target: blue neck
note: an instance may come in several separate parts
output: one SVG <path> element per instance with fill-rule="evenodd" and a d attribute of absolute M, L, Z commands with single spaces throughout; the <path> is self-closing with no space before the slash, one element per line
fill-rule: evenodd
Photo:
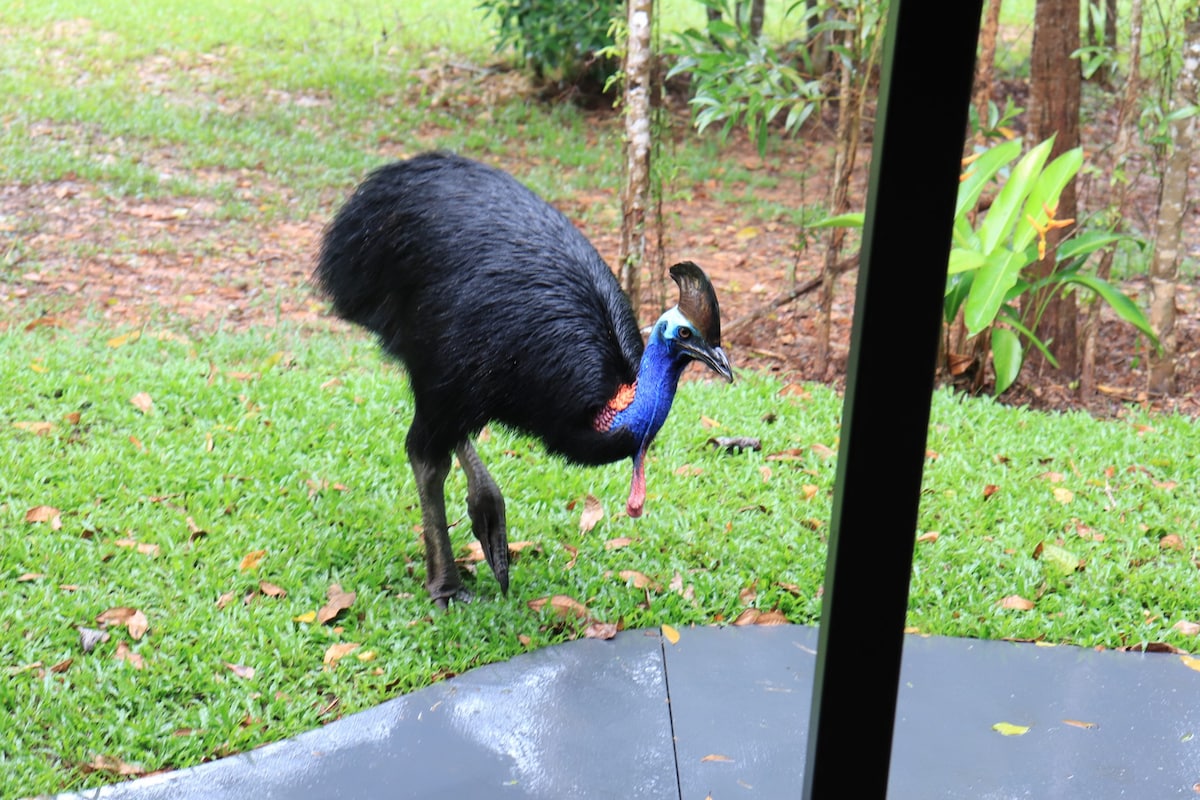
<path fill-rule="evenodd" d="M 613 418 L 611 429 L 626 427 L 633 433 L 643 449 L 649 444 L 666 420 L 674 399 L 679 379 L 688 362 L 686 358 L 676 357 L 656 326 L 646 346 L 639 369 L 636 392 L 633 401 Z"/>

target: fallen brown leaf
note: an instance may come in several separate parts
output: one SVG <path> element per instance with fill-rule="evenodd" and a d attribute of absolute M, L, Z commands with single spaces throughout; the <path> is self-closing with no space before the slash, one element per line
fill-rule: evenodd
<path fill-rule="evenodd" d="M 150 414 L 153 410 L 153 400 L 149 394 L 145 392 L 139 392 L 130 397 L 130 402 L 136 408 L 144 414 Z"/>
<path fill-rule="evenodd" d="M 626 547 L 633 543 L 633 539 L 626 537 L 618 537 L 605 541 L 604 546 L 605 550 L 609 551 Z"/>
<path fill-rule="evenodd" d="M 1083 729 L 1096 729 L 1100 726 L 1096 723 L 1069 719 L 1062 719 L 1062 723 L 1066 725 Z"/>
<path fill-rule="evenodd" d="M 604 510 L 598 498 L 589 493 L 584 500 L 584 508 L 580 518 L 580 531 L 584 533 L 589 532 L 594 529 L 604 515 Z"/>
<path fill-rule="evenodd" d="M 18 421 L 12 423 L 12 427 L 32 433 L 38 436 L 44 436 L 55 430 L 55 425 L 50 422 Z"/>
<path fill-rule="evenodd" d="M 238 677 L 244 679 L 248 680 L 253 678 L 255 673 L 255 668 L 247 666 L 223 662 L 226 667 Z"/>
<path fill-rule="evenodd" d="M 80 765 L 84 772 L 106 772 L 127 777 L 139 776 L 145 774 L 144 770 L 139 766 L 122 761 L 116 757 L 96 755 L 91 762 Z"/>
<path fill-rule="evenodd" d="M 287 591 L 280 587 L 274 584 L 264 580 L 260 580 L 259 585 L 260 591 L 266 596 L 279 598 L 286 597 Z"/>
<path fill-rule="evenodd" d="M 917 542 L 922 543 L 929 543 L 936 542 L 940 534 L 936 531 L 929 531 L 922 534 L 917 537 Z"/>
<path fill-rule="evenodd" d="M 619 577 L 627 583 L 631 583 L 636 588 L 643 589 L 648 587 L 657 591 L 660 587 L 648 576 L 638 571 L 632 570 L 623 570 L 619 572 Z"/>
<path fill-rule="evenodd" d="M 332 584 L 327 592 L 328 602 L 317 611 L 317 620 L 319 624 L 324 624 L 335 618 L 338 614 L 352 605 L 356 598 L 356 592 L 345 592 L 339 584 Z"/>
<path fill-rule="evenodd" d="M 736 626 L 743 626 L 756 624 L 758 619 L 762 612 L 756 608 L 748 608 L 739 613 L 732 624 Z"/>
<path fill-rule="evenodd" d="M 587 619 L 591 615 L 586 606 L 570 597 L 563 595 L 557 595 L 550 597 L 545 597 L 529 601 L 527 604 L 530 609 L 536 612 L 541 612 L 548 607 L 561 617 L 575 616 L 580 619 Z"/>
<path fill-rule="evenodd" d="M 1017 610 L 1031 610 L 1036 606 L 1032 601 L 1016 595 L 1010 595 L 997 602 L 1003 608 Z"/>
<path fill-rule="evenodd" d="M 701 758 L 701 762 L 733 762 L 733 759 L 723 754 L 710 754 Z"/>
<path fill-rule="evenodd" d="M 618 624 L 614 623 L 606 623 L 594 621 L 587 626 L 584 632 L 585 638 L 591 638 L 605 640 L 609 640 L 615 637 L 619 629 Z"/>
<path fill-rule="evenodd" d="M 361 645 L 358 643 L 336 643 L 327 648 L 323 657 L 323 663 L 328 667 L 333 667 L 342 658 L 352 652 Z"/>
<path fill-rule="evenodd" d="M 1185 620 L 1178 620 L 1171 628 L 1185 636 L 1194 636 L 1200 633 L 1200 624 Z"/>
<path fill-rule="evenodd" d="M 60 510 L 51 506 L 46 505 L 33 507 L 27 511 L 25 517 L 25 522 L 37 523 L 49 522 L 53 528 L 58 529 L 61 525 L 61 514 Z"/>
<path fill-rule="evenodd" d="M 134 608 L 128 607 L 113 607 L 103 612 L 97 616 L 96 621 L 103 626 L 107 627 L 116 626 L 125 626 L 134 640 L 140 640 L 148 630 L 148 621 L 144 613 Z"/>
<path fill-rule="evenodd" d="M 144 668 L 144 659 L 142 655 L 134 651 L 123 641 L 118 643 L 113 659 L 124 661 L 136 670 L 140 670 Z"/>
<path fill-rule="evenodd" d="M 1178 534 L 1168 534 L 1160 537 L 1159 544 L 1161 549 L 1168 549 L 1182 552 L 1186 548 L 1182 539 Z"/>
<path fill-rule="evenodd" d="M 675 645 L 680 641 L 680 632 L 672 626 L 668 624 L 663 624 L 661 627 L 661 632 L 663 636 L 670 644 Z"/>
<path fill-rule="evenodd" d="M 241 559 L 238 570 L 244 572 L 256 569 L 267 554 L 267 550 L 263 549 L 249 552 Z"/>
<path fill-rule="evenodd" d="M 771 625 L 785 625 L 789 623 L 785 615 L 780 610 L 770 610 L 759 615 L 755 622 L 756 625 L 770 626 Z"/>

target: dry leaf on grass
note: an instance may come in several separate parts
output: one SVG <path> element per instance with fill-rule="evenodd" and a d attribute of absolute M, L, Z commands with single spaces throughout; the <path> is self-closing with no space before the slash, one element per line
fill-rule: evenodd
<path fill-rule="evenodd" d="M 619 631 L 619 625 L 616 623 L 605 623 L 597 621 L 593 621 L 587 627 L 584 632 L 585 638 L 591 638 L 605 640 L 613 639 Z"/>
<path fill-rule="evenodd" d="M 1032 610 L 1035 606 L 1034 602 L 1017 595 L 1011 595 L 1001 599 L 998 603 L 1002 608 L 1023 611 Z"/>
<path fill-rule="evenodd" d="M 345 592 L 339 584 L 333 584 L 327 591 L 328 602 L 318 610 L 316 619 L 321 625 L 333 620 L 339 613 L 352 606 L 356 598 L 356 592 Z"/>
<path fill-rule="evenodd" d="M 242 665 L 234 664 L 227 662 L 223 662 L 226 667 L 238 677 L 247 680 L 253 678 L 255 674 L 255 669 L 252 667 Z"/>
<path fill-rule="evenodd" d="M 260 580 L 259 585 L 260 590 L 265 596 L 280 598 L 286 597 L 287 591 L 280 587 L 274 584 L 264 580 Z"/>
<path fill-rule="evenodd" d="M 104 627 L 125 626 L 133 639 L 140 640 L 148 630 L 148 619 L 142 611 L 129 607 L 114 607 L 102 612 L 95 620 Z"/>
<path fill-rule="evenodd" d="M 1191 621 L 1181 620 L 1172 625 L 1172 629 L 1186 636 L 1194 636 L 1200 633 L 1200 624 Z"/>
<path fill-rule="evenodd" d="M 555 612 L 558 616 L 563 617 L 573 616 L 580 619 L 586 619 L 591 615 L 585 605 L 570 597 L 563 595 L 557 595 L 550 597 L 545 597 L 529 601 L 527 604 L 530 609 L 536 612 L 541 612 L 547 608 Z"/>
<path fill-rule="evenodd" d="M 116 757 L 96 755 L 91 762 L 80 765 L 84 772 L 105 772 L 127 777 L 135 777 L 145 774 L 145 770 L 139 766 L 122 761 Z"/>
<path fill-rule="evenodd" d="M 130 649 L 124 641 L 118 643 L 113 659 L 124 661 L 128 663 L 135 669 L 140 670 L 144 668 L 144 659 L 142 655 Z"/>
<path fill-rule="evenodd" d="M 619 572 L 619 577 L 627 583 L 631 583 L 636 588 L 643 589 L 648 587 L 657 592 L 661 587 L 648 576 L 643 573 L 633 570 L 623 570 Z"/>
<path fill-rule="evenodd" d="M 56 530 L 61 528 L 61 514 L 60 510 L 51 506 L 42 505 L 31 508 L 26 512 L 25 521 L 31 523 L 40 523 L 49 522 L 52 528 Z"/>
<path fill-rule="evenodd" d="M 267 554 L 267 550 L 263 549 L 249 552 L 242 558 L 239 564 L 239 571 L 243 572 L 252 570 L 258 567 Z"/>
<path fill-rule="evenodd" d="M 589 494 L 585 497 L 584 508 L 580 518 L 580 531 L 584 533 L 589 532 L 594 529 L 597 524 L 604 517 L 604 510 L 598 498 L 593 495 Z"/>
<path fill-rule="evenodd" d="M 328 667 L 333 667 L 342 658 L 352 652 L 361 645 L 358 643 L 337 643 L 328 647 L 325 652 L 323 658 L 323 663 Z"/>
<path fill-rule="evenodd" d="M 42 421 L 17 421 L 12 423 L 12 427 L 32 433 L 38 436 L 43 436 L 47 435 L 53 431 L 55 427 L 53 423 Z"/>
<path fill-rule="evenodd" d="M 144 414 L 150 414 L 153 410 L 153 401 L 150 395 L 145 392 L 139 392 L 130 397 L 130 403 L 141 412 Z"/>
<path fill-rule="evenodd" d="M 626 547 L 633 543 L 633 539 L 626 537 L 618 537 L 605 541 L 604 546 L 605 550 L 609 551 Z"/>

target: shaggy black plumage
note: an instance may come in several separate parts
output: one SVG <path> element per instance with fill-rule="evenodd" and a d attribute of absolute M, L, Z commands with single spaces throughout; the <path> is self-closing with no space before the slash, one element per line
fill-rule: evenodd
<path fill-rule="evenodd" d="M 384 350 L 406 365 L 416 408 L 406 441 L 421 499 L 427 554 L 427 588 L 441 605 L 452 597 L 465 597 L 446 534 L 443 487 L 451 450 L 456 451 L 468 478 L 468 506 L 475 532 L 502 587 L 508 589 L 508 562 L 503 500 L 470 442 L 485 423 L 496 421 L 539 437 L 549 450 L 580 464 L 600 464 L 634 456 L 636 469 L 659 424 L 652 426 L 646 397 L 632 409 L 612 405 L 623 388 L 636 385 L 646 351 L 627 300 L 608 266 L 569 220 L 507 174 L 474 161 L 446 153 L 430 153 L 382 167 L 369 176 L 342 207 L 325 233 L 315 277 L 337 314 L 376 333 Z M 719 346 L 719 310 L 711 286 L 698 267 L 687 263 L 672 270 L 686 297 L 694 297 L 689 309 L 681 302 L 682 324 L 664 317 L 656 327 L 666 367 L 664 396 L 668 409 L 679 373 L 690 359 L 699 359 L 731 380 L 728 362 Z M 612 406 L 608 421 L 619 411 L 618 424 L 597 423 L 603 410 Z M 676 343 L 672 335 L 683 327 L 685 342 Z"/>

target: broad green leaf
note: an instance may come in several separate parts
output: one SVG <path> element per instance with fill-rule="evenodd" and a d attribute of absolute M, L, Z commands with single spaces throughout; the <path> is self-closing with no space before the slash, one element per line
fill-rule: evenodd
<path fill-rule="evenodd" d="M 1005 248 L 1001 248 L 989 254 L 984 265 L 976 271 L 975 278 L 964 308 L 964 320 L 971 335 L 976 335 L 992 324 L 1009 290 L 1014 284 L 1025 261 L 1024 257 Z"/>
<path fill-rule="evenodd" d="M 1043 224 L 1047 219 L 1044 207 L 1053 206 L 1057 203 L 1064 188 L 1074 177 L 1082 165 L 1083 159 L 1082 148 L 1074 148 L 1055 159 L 1043 170 L 1027 199 L 1021 217 L 1017 220 L 1013 243 L 1014 249 L 1022 249 L 1031 243 L 1036 236 L 1036 230 L 1029 221 L 1029 216 Z"/>
<path fill-rule="evenodd" d="M 1024 200 L 1033 188 L 1053 144 L 1053 136 L 1028 152 L 1015 166 L 979 228 L 981 247 L 984 253 L 991 253 L 1012 231 L 1019 218 Z"/>
<path fill-rule="evenodd" d="M 1117 242 L 1132 238 L 1126 235 L 1107 231 L 1088 231 L 1072 237 L 1059 244 L 1057 251 L 1057 261 L 1062 262 L 1077 256 L 1086 256 Z"/>
<path fill-rule="evenodd" d="M 975 273 L 973 270 L 948 276 L 947 285 L 944 302 L 944 316 L 947 323 L 952 322 L 957 315 L 959 310 L 969 294 Z"/>
<path fill-rule="evenodd" d="M 1042 544 L 1041 559 L 1050 572 L 1064 576 L 1073 574 L 1079 567 L 1079 558 L 1066 549 L 1053 544 Z"/>
<path fill-rule="evenodd" d="M 861 228 L 864 223 L 864 212 L 851 212 L 843 214 L 828 217 L 811 224 L 810 228 L 837 227 L 856 227 Z"/>
<path fill-rule="evenodd" d="M 979 251 L 960 248 L 952 248 L 949 255 L 948 274 L 954 274 L 977 269 L 983 266 L 985 259 Z"/>
<path fill-rule="evenodd" d="M 1102 279 L 1093 275 L 1074 274 L 1064 278 L 1064 282 L 1076 284 L 1089 288 L 1102 298 L 1114 311 L 1122 319 L 1130 323 L 1156 343 L 1158 338 L 1147 317 L 1131 298 Z"/>
<path fill-rule="evenodd" d="M 993 358 L 993 366 L 995 374 L 995 394 L 999 395 L 1012 385 L 1019 375 L 1023 364 L 1023 352 L 1018 335 L 1013 331 L 1007 328 L 993 327 L 991 331 L 991 346 Z"/>
<path fill-rule="evenodd" d="M 987 183 L 1006 165 L 1020 154 L 1021 144 L 1015 139 L 989 149 L 973 162 L 965 166 L 963 172 L 965 178 L 960 184 L 957 199 L 955 213 L 956 218 L 961 216 L 970 209 L 974 207 Z"/>

